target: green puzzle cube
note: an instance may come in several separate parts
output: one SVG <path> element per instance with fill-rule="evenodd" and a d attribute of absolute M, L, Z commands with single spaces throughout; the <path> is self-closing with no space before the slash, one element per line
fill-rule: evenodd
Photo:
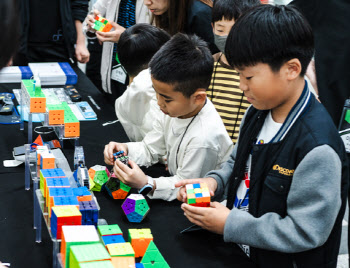
<path fill-rule="evenodd" d="M 123 234 L 118 224 L 113 224 L 115 225 L 98 225 L 98 231 L 101 236 L 112 235 L 121 235 Z"/>
<path fill-rule="evenodd" d="M 79 268 L 79 267 L 81 263 L 97 261 L 102 260 L 100 261 L 110 260 L 110 256 L 107 251 L 105 247 L 101 244 L 92 244 L 88 245 L 81 245 L 71 246 L 70 249 L 70 256 L 69 260 L 70 268 Z"/>

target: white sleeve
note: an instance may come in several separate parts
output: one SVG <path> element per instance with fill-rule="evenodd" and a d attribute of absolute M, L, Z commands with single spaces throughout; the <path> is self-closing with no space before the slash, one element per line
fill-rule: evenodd
<path fill-rule="evenodd" d="M 153 130 L 147 134 L 141 142 L 136 142 L 126 143 L 128 147 L 128 154 L 131 160 L 132 160 L 137 164 L 141 166 L 145 166 L 147 167 L 154 164 L 158 162 L 159 158 L 166 154 L 166 147 L 164 135 L 164 130 L 161 122 L 163 118 L 157 118 L 153 125 Z"/>
<path fill-rule="evenodd" d="M 218 152 L 212 148 L 198 147 L 196 148 L 188 148 L 185 153 L 184 157 L 176 171 L 176 175 L 169 177 L 160 177 L 155 179 L 156 183 L 156 189 L 153 194 L 149 194 L 149 198 L 160 199 L 171 201 L 176 199 L 178 189 L 175 187 L 175 183 L 184 179 L 200 178 L 209 171 L 215 169 L 218 162 Z"/>

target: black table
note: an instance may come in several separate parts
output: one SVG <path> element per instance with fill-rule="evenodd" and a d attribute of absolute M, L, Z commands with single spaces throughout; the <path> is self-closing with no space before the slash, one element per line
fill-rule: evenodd
<path fill-rule="evenodd" d="M 129 222 L 121 209 L 123 200 L 113 200 L 106 192 L 94 192 L 101 208 L 99 217 L 106 219 L 109 224 L 119 224 L 126 240 L 128 228 L 150 228 L 154 237 L 154 241 L 168 263 L 172 267 L 250 267 L 241 253 L 237 255 L 237 245 L 224 243 L 222 237 L 203 230 L 195 232 L 180 234 L 180 231 L 192 225 L 183 214 L 178 201 L 169 202 L 160 200 L 148 200 L 150 211 L 145 220 L 138 224 Z M 0 168 L 0 194 L 1 198 L 0 221 L 0 232 L 2 236 L 0 241 L 0 261 L 11 263 L 11 267 L 52 267 L 52 244 L 47 229 L 43 225 L 42 243 L 35 243 L 35 232 L 33 228 L 33 191 L 24 191 L 24 165 L 14 168 L 5 168 L 1 163 Z M 90 167 L 97 164 L 104 165 L 103 158 L 104 145 L 112 140 L 123 142 L 127 141 L 127 137 L 120 123 L 101 126 L 106 122 L 116 120 L 113 100 L 101 94 L 89 80 L 78 68 L 74 68 L 79 77 L 76 87 L 84 100 L 88 101 L 98 116 L 98 121 L 81 121 L 81 133 L 80 144 L 84 147 L 86 166 Z M 0 153 L 2 160 L 12 159 L 12 147 L 23 145 L 27 140 L 26 122 L 25 131 L 19 131 L 19 125 L 0 125 L 1 148 Z M 72 168 L 74 148 L 68 144 L 63 150 Z M 15 88 L 20 88 L 20 84 L 0 84 L 0 92 L 11 92 Z M 145 171 L 151 175 L 163 173 L 163 167 L 157 166 Z M 88 97 L 90 95 L 102 110 L 97 110 Z"/>

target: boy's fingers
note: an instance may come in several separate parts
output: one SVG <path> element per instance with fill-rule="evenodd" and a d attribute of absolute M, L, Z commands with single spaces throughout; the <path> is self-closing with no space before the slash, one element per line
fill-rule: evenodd
<path fill-rule="evenodd" d="M 138 167 L 138 165 L 133 161 L 129 159 L 129 162 L 128 162 L 131 168 L 133 169 Z"/>
<path fill-rule="evenodd" d="M 121 171 L 123 171 L 126 175 L 130 172 L 130 168 L 119 160 L 116 160 L 115 162 L 116 166 L 118 166 Z"/>
<path fill-rule="evenodd" d="M 117 166 L 117 163 L 114 167 L 114 172 L 118 179 L 122 181 L 124 184 L 126 181 L 126 177 L 127 177 L 126 173 L 119 168 L 119 166 Z"/>
<path fill-rule="evenodd" d="M 189 214 L 194 215 L 203 216 L 205 213 L 207 208 L 199 207 L 192 206 L 184 203 L 181 206 L 181 208 L 187 213 L 191 213 Z"/>

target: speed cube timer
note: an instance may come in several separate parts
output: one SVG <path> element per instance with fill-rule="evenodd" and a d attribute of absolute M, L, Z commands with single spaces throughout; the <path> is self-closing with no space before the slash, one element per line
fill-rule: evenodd
<path fill-rule="evenodd" d="M 92 28 L 97 31 L 105 32 L 109 32 L 112 28 L 113 27 L 108 21 L 108 20 L 100 16 L 96 15 L 95 18 L 94 16 L 95 22 Z"/>
<path fill-rule="evenodd" d="M 190 184 L 186 185 L 187 201 L 188 204 L 193 206 L 204 207 L 209 207 L 210 205 L 210 194 L 209 189 L 206 183 L 198 183 L 194 184 Z"/>
<path fill-rule="evenodd" d="M 151 234 L 151 230 L 147 228 L 143 228 L 145 229 L 129 229 L 129 233 L 128 240 L 131 244 L 135 252 L 135 258 L 144 256 L 145 253 L 150 243 L 153 239 L 153 235 Z"/>
<path fill-rule="evenodd" d="M 148 213 L 150 209 L 148 205 L 146 200 L 142 194 L 132 194 L 127 197 L 122 206 L 122 208 L 125 214 L 130 222 L 135 222 L 139 223 L 140 222 L 145 218 Z"/>
<path fill-rule="evenodd" d="M 117 199 L 125 199 L 129 192 L 131 188 L 120 181 L 119 181 L 118 177 L 117 179 L 113 173 L 105 185 L 105 188 L 108 193 L 112 198 Z"/>

